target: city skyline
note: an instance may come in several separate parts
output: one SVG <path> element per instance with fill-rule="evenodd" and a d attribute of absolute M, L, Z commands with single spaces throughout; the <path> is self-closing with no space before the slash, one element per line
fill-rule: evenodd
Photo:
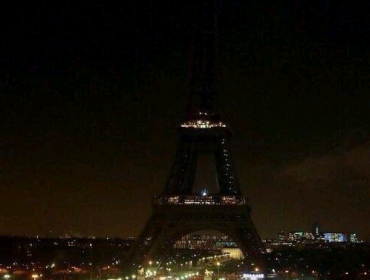
<path fill-rule="evenodd" d="M 142 50 L 148 60 L 115 59 L 120 57 L 103 35 L 94 34 L 83 39 L 89 43 L 90 59 L 88 68 L 81 65 L 82 58 L 88 58 L 81 52 L 55 51 L 55 57 L 49 58 L 57 68 L 71 70 L 70 74 L 50 74 L 40 61 L 40 70 L 11 73 L 7 80 L 6 71 L 1 74 L 2 155 L 0 181 L 0 234 L 31 235 L 44 235 L 50 230 L 58 235 L 71 231 L 86 236 L 137 236 L 151 213 L 151 198 L 163 188 L 169 174 L 176 150 L 175 127 L 184 115 L 188 88 L 187 72 L 189 39 L 182 40 L 163 34 L 165 42 L 155 44 L 163 51 Z M 255 7 L 263 11 L 264 20 L 250 29 L 244 29 L 230 19 L 226 22 L 230 25 L 220 40 L 218 52 L 221 71 L 218 80 L 220 110 L 234 132 L 231 149 L 243 195 L 251 199 L 253 220 L 262 238 L 274 237 L 282 227 L 288 232 L 300 228 L 310 229 L 314 220 L 325 226 L 328 231 L 355 232 L 362 239 L 370 238 L 370 228 L 367 221 L 370 174 L 370 148 L 367 113 L 368 95 L 368 52 L 364 50 L 356 54 L 346 55 L 349 38 L 337 46 L 334 38 L 321 37 L 315 42 L 309 38 L 309 18 L 304 25 L 284 29 L 282 24 L 273 29 L 274 16 L 267 9 L 272 7 Z M 173 14 L 185 21 L 180 15 L 184 6 L 172 10 Z M 231 9 L 219 13 L 241 17 Z M 101 14 L 96 20 L 102 27 L 105 20 Z M 12 83 L 12 77 L 21 84 L 18 89 Z M 107 13 L 112 13 L 115 7 L 106 5 Z M 65 15 L 79 14 L 65 8 Z M 159 29 L 159 19 L 150 26 Z M 108 66 L 94 66 L 106 60 Z M 273 36 L 274 32 L 284 35 L 277 39 Z M 113 30 L 110 35 L 118 36 L 118 30 Z M 292 15 L 291 21 L 302 22 Z M 70 38 L 78 36 L 69 30 Z M 53 35 L 61 41 L 63 35 Z M 281 12 L 275 6 L 277 16 Z"/>

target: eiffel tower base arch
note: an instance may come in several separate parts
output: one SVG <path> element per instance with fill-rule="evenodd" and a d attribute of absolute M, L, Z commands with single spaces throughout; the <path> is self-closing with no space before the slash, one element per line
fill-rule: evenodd
<path fill-rule="evenodd" d="M 250 208 L 248 204 L 244 205 L 161 205 L 154 207 L 153 213 L 139 237 L 131 249 L 126 264 L 126 269 L 133 271 L 138 269 L 152 260 L 154 256 L 168 256 L 175 242 L 185 235 L 194 232 L 204 230 L 215 230 L 227 235 L 234 240 L 244 255 L 246 263 L 254 263 L 259 269 L 263 270 L 265 266 L 264 257 L 264 246 L 255 228 L 250 215 Z"/>

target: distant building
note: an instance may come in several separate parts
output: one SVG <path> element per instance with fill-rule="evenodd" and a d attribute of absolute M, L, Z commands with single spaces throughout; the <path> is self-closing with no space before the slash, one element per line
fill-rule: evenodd
<path fill-rule="evenodd" d="M 325 234 L 324 232 L 324 237 L 325 241 L 330 242 L 347 242 L 347 234 L 343 233 L 335 232 L 326 232 Z"/>
<path fill-rule="evenodd" d="M 325 234 L 324 232 L 324 237 L 325 241 L 330 242 L 343 242 L 358 243 L 359 241 L 357 237 L 357 234 L 353 233 L 347 234 L 348 233 L 334 232 L 326 232 Z"/>
<path fill-rule="evenodd" d="M 284 231 L 280 231 L 278 236 L 278 240 L 281 244 L 282 243 L 285 241 L 285 235 Z"/>
<path fill-rule="evenodd" d="M 243 259 L 244 257 L 241 250 L 238 248 L 222 248 L 221 251 L 222 254 L 229 254 L 230 258 L 235 259 Z"/>
<path fill-rule="evenodd" d="M 174 243 L 174 248 L 179 249 L 186 249 L 207 250 L 219 250 L 222 248 L 238 248 L 237 244 L 227 236 L 202 235 L 188 234 L 183 237 L 179 240 Z"/>
<path fill-rule="evenodd" d="M 312 233 L 315 237 L 317 239 L 320 235 L 319 225 L 316 221 L 316 223 L 314 223 L 312 229 Z"/>
<path fill-rule="evenodd" d="M 349 241 L 352 243 L 358 243 L 359 242 L 356 234 L 355 233 L 351 233 L 349 236 Z"/>
<path fill-rule="evenodd" d="M 313 240 L 315 239 L 313 234 L 309 232 L 297 231 L 292 231 L 294 232 L 289 232 L 289 236 L 288 237 L 289 241 L 300 242 L 304 240 Z"/>

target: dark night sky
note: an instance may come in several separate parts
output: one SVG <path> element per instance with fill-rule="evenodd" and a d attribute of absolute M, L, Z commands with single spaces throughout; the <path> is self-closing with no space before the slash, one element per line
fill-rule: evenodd
<path fill-rule="evenodd" d="M 57 235 L 70 232 L 83 235 L 124 236 L 137 235 L 151 212 L 150 197 L 162 190 L 175 154 L 175 126 L 186 110 L 188 46 L 193 34 L 187 31 L 191 18 L 192 4 L 166 2 L 147 5 L 137 0 L 131 7 L 96 3 L 47 5 L 8 10 L 9 26 L 5 26 L 0 56 L 0 117 L 1 121 L 0 164 L 0 234 L 43 235 L 50 230 Z M 255 224 L 262 237 L 273 237 L 281 230 L 310 230 L 313 222 L 318 221 L 324 230 L 355 232 L 362 238 L 370 238 L 368 218 L 370 211 L 370 146 L 368 127 L 369 93 L 369 63 L 368 36 L 370 28 L 365 6 L 353 9 L 340 1 L 311 1 L 309 5 L 297 0 L 274 5 L 240 1 L 227 1 L 220 6 L 219 64 L 221 69 L 218 81 L 220 109 L 234 130 L 232 149 L 242 192 L 251 198 Z"/>

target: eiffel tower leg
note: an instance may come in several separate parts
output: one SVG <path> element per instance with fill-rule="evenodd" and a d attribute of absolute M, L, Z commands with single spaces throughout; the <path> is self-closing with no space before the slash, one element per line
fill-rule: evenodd
<path fill-rule="evenodd" d="M 237 226 L 234 230 L 236 239 L 245 258 L 245 262 L 247 266 L 252 269 L 257 269 L 257 267 L 259 271 L 265 271 L 266 267 L 265 266 L 265 262 L 264 255 L 265 249 L 263 244 L 257 232 L 252 223 L 247 223 L 243 226 Z"/>
<path fill-rule="evenodd" d="M 170 235 L 167 235 L 160 239 L 159 241 L 158 239 L 158 245 L 153 253 L 157 257 L 158 257 L 163 261 L 170 256 L 173 251 L 174 240 L 172 239 Z"/>
<path fill-rule="evenodd" d="M 166 239 L 169 235 L 169 228 L 173 219 L 173 213 L 163 217 L 161 213 L 155 213 L 151 217 L 147 223 L 144 230 L 142 232 L 130 251 L 126 266 L 128 270 L 133 270 L 137 269 L 141 266 L 149 262 L 158 251 L 161 252 L 163 247 L 166 248 L 169 246 L 163 246 Z"/>
<path fill-rule="evenodd" d="M 129 272 L 138 269 L 141 264 L 143 263 L 148 251 L 150 248 L 154 238 L 159 235 L 158 229 L 154 228 L 153 226 L 152 219 L 150 219 L 147 223 L 144 230 L 142 232 L 138 238 L 135 242 L 130 250 L 125 269 L 129 271 Z"/>
<path fill-rule="evenodd" d="M 254 267 L 258 267 L 259 270 L 263 270 L 265 267 L 264 256 L 265 250 L 264 245 L 255 227 L 250 214 L 250 207 L 246 205 L 241 208 L 235 209 L 227 209 L 219 210 L 218 214 L 214 216 L 222 223 L 217 223 L 213 222 L 214 225 L 218 225 L 220 227 L 220 231 L 227 235 L 234 240 L 242 252 L 245 258 L 245 263 L 250 266 L 253 262 Z M 245 268 L 249 269 L 252 267 L 247 267 Z"/>

